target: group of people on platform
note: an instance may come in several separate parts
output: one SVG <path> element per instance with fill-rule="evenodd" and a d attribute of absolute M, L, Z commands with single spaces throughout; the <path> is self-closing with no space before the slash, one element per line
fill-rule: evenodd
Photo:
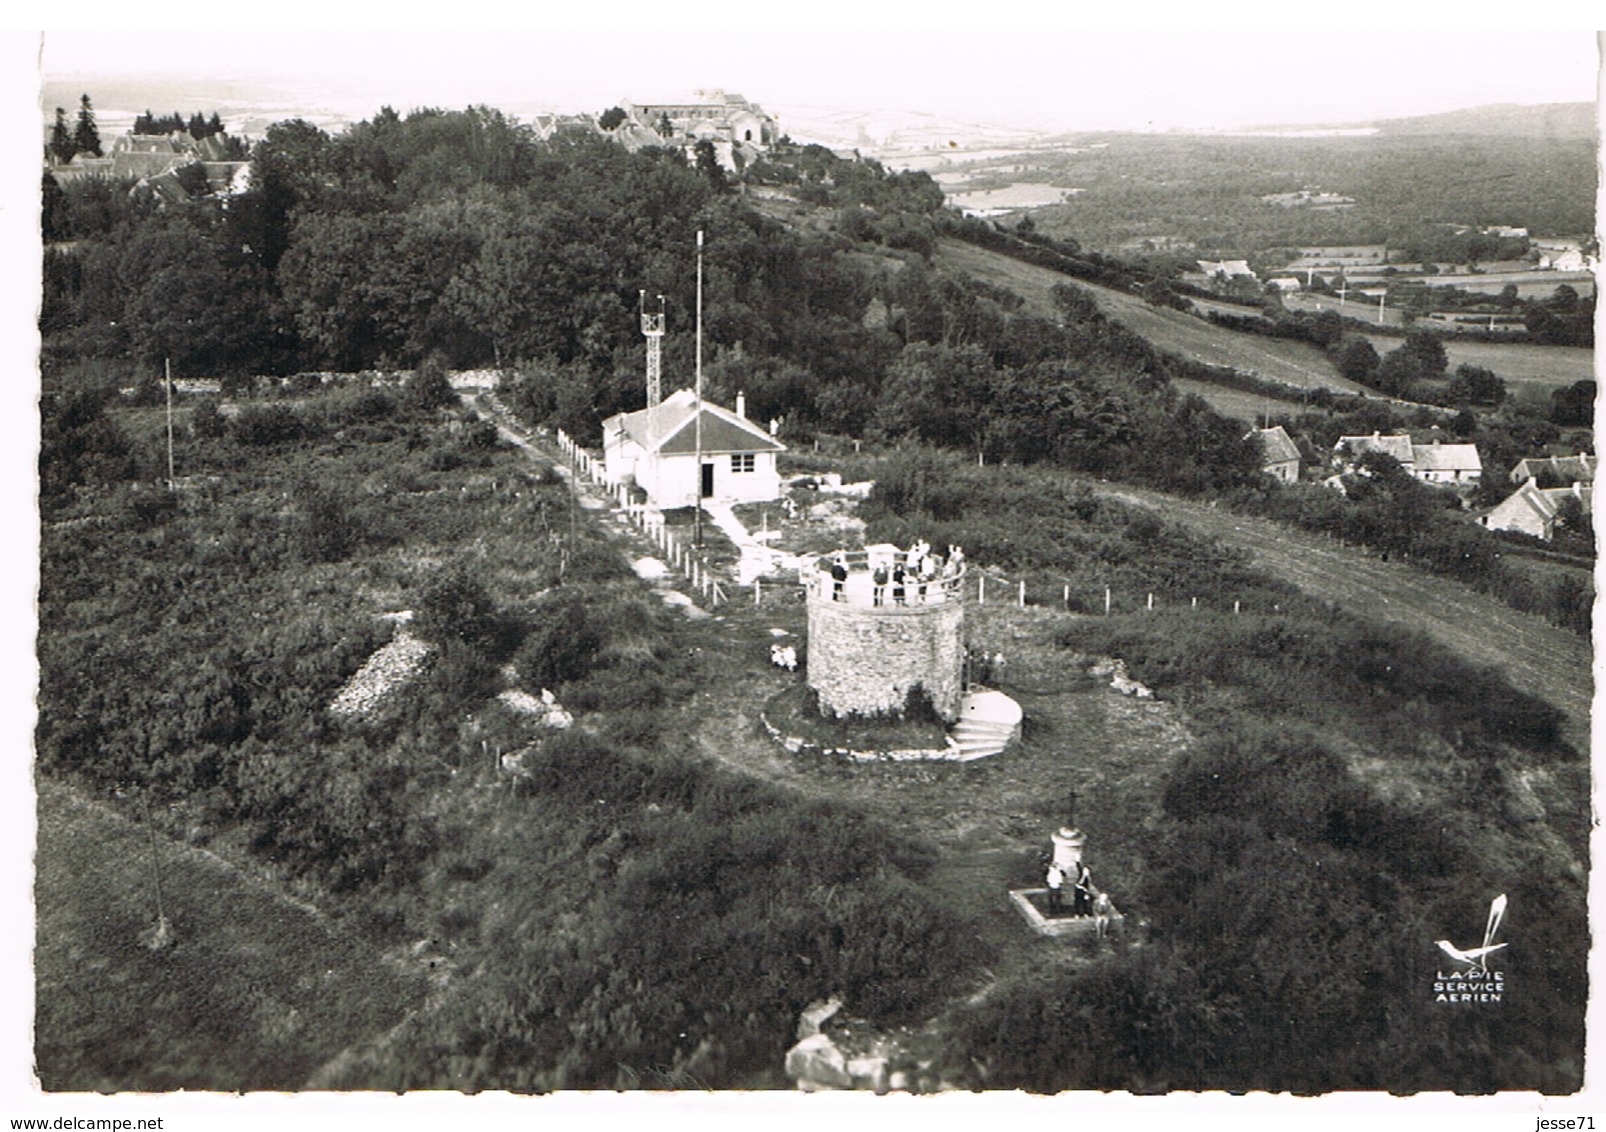
<path fill-rule="evenodd" d="M 909 590 L 914 589 L 917 603 L 926 603 L 929 586 L 940 579 L 945 582 L 960 575 L 965 556 L 961 547 L 950 544 L 947 557 L 932 554 L 929 542 L 919 538 L 907 551 L 881 558 L 871 557 L 869 562 L 873 605 L 884 606 L 889 584 L 894 605 L 907 605 Z M 850 571 L 846 553 L 840 550 L 818 562 L 819 570 L 832 578 L 832 600 L 844 601 L 846 584 Z"/>

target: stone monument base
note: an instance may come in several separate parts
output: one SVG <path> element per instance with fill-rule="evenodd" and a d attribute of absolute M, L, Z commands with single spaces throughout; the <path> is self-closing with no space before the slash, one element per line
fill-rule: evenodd
<path fill-rule="evenodd" d="M 1010 891 L 1010 898 L 1030 926 L 1040 934 L 1053 937 L 1095 937 L 1098 933 L 1099 918 L 1094 916 L 1075 916 L 1068 913 L 1052 916 L 1047 913 L 1048 891 L 1045 887 Z M 1106 933 L 1111 936 L 1120 934 L 1124 928 L 1124 916 L 1112 906 L 1106 925 Z M 1070 900 L 1068 895 L 1065 902 L 1068 908 Z"/>

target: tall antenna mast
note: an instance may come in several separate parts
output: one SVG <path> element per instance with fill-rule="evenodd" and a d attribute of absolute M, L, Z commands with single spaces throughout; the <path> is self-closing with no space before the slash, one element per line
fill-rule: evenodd
<path fill-rule="evenodd" d="M 661 386 L 661 347 L 665 329 L 664 296 L 658 295 L 660 308 L 658 313 L 650 313 L 645 310 L 645 291 L 641 290 L 639 303 L 641 330 L 647 341 L 647 364 L 646 375 L 648 408 L 656 407 L 662 401 Z"/>
<path fill-rule="evenodd" d="M 697 238 L 696 281 L 695 384 L 694 437 L 696 476 L 693 545 L 700 548 L 703 544 L 702 520 L 703 474 L 702 441 L 702 308 L 704 232 L 698 229 Z"/>

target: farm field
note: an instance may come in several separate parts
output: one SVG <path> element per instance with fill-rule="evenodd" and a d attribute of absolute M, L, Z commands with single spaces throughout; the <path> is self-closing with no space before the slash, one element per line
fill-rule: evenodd
<path fill-rule="evenodd" d="M 49 1091 L 199 1088 L 223 1091 L 301 1088 L 318 1068 L 348 1047 L 396 1025 L 423 997 L 422 979 L 408 976 L 306 906 L 290 900 L 207 852 L 158 836 L 154 851 L 148 830 L 71 788 L 38 777 L 38 827 L 36 895 L 37 1073 Z M 156 952 L 140 944 L 140 934 L 155 922 L 152 852 L 159 854 L 163 904 L 173 932 L 170 944 Z"/>
<path fill-rule="evenodd" d="M 1527 387 L 1548 392 L 1580 381 L 1595 379 L 1593 350 L 1586 347 L 1537 345 L 1530 343 L 1510 343 L 1463 341 L 1447 338 L 1444 343 L 1451 371 L 1463 364 L 1490 369 L 1504 379 L 1513 390 Z M 1375 335 L 1371 340 L 1380 354 L 1398 348 L 1401 339 Z"/>
<path fill-rule="evenodd" d="M 1363 392 L 1362 386 L 1337 376 L 1323 352 L 1303 343 L 1240 334 L 1214 326 L 1182 311 L 1152 307 L 1140 298 L 1079 280 L 955 240 L 942 241 L 934 259 L 940 265 L 1015 292 L 1025 300 L 1029 311 L 1043 317 L 1053 317 L 1052 288 L 1059 283 L 1073 283 L 1094 296 L 1104 313 L 1150 341 L 1158 349 L 1174 352 L 1197 362 L 1240 370 L 1301 387 Z"/>

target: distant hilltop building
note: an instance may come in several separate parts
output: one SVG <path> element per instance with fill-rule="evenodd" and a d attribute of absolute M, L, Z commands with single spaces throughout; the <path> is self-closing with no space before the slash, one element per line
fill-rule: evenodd
<path fill-rule="evenodd" d="M 756 105 L 740 95 L 717 91 L 697 92 L 698 100 L 689 102 L 637 104 L 627 99 L 620 104 L 632 122 L 659 132 L 666 120 L 674 135 L 702 139 L 722 140 L 765 148 L 779 140 L 779 129 L 776 120 Z"/>
<path fill-rule="evenodd" d="M 619 103 L 627 118 L 608 133 L 632 151 L 653 146 L 685 148 L 689 155 L 698 142 L 709 141 L 721 165 L 731 172 L 754 161 L 779 140 L 780 130 L 775 118 L 739 94 L 716 91 L 698 91 L 693 101 L 637 103 L 627 99 Z"/>

